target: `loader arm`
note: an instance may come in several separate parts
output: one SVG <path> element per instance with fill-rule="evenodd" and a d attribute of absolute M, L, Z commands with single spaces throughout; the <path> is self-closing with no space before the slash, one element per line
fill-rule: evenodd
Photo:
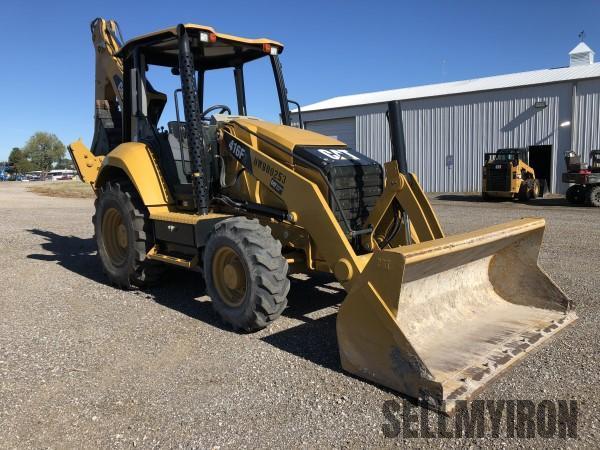
<path fill-rule="evenodd" d="M 380 248 L 385 235 L 389 233 L 390 223 L 394 220 L 400 220 L 397 210 L 405 211 L 410 219 L 411 239 L 407 240 L 402 227 L 396 239 L 391 239 L 388 245 L 395 247 L 402 244 L 424 242 L 444 237 L 441 226 L 427 198 L 414 174 L 409 174 L 405 176 L 399 172 L 397 161 L 391 161 L 385 164 L 385 174 L 386 184 L 382 193 L 372 210 L 367 221 L 373 228 L 373 233 L 363 236 L 363 245 L 369 249 Z M 397 202 L 397 209 L 392 207 L 392 202 Z"/>

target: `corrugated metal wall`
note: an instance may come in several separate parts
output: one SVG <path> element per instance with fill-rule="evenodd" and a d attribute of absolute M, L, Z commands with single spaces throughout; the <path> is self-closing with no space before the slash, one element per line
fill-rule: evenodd
<path fill-rule="evenodd" d="M 403 101 L 403 115 L 408 154 L 409 169 L 417 173 L 425 189 L 430 192 L 456 192 L 477 191 L 481 190 L 481 170 L 485 152 L 493 152 L 499 148 L 526 147 L 533 145 L 552 145 L 552 176 L 550 182 L 552 192 L 564 192 L 568 187 L 561 182 L 561 175 L 565 169 L 563 155 L 565 151 L 571 149 L 588 154 L 591 149 L 600 148 L 600 79 L 577 81 L 577 97 L 573 103 L 573 81 L 526 87 Z M 304 121 L 317 121 L 352 116 L 356 117 L 356 149 L 382 163 L 390 159 L 391 153 L 385 103 L 327 110 L 304 112 Z M 533 106 L 538 101 L 544 101 L 547 106 L 541 110 Z M 559 126 L 570 121 L 570 126 Z"/>
<path fill-rule="evenodd" d="M 590 80 L 577 82 L 573 120 L 574 118 L 572 149 L 583 157 L 586 162 L 590 151 L 596 149 L 600 149 L 600 82 L 596 80 Z"/>
<path fill-rule="evenodd" d="M 333 137 L 345 143 L 350 148 L 354 150 L 356 149 L 356 134 L 355 117 L 348 117 L 346 118 L 340 118 L 310 122 L 305 122 L 305 128 L 327 136 Z"/>
<path fill-rule="evenodd" d="M 417 173 L 425 190 L 432 192 L 452 192 L 479 191 L 481 187 L 481 171 L 485 152 L 493 152 L 499 148 L 524 147 L 531 145 L 552 145 L 555 159 L 559 141 L 560 100 L 568 90 L 548 86 L 524 89 L 512 89 L 508 91 L 497 91 L 439 98 L 413 100 L 403 102 L 403 116 L 408 155 L 409 169 Z M 391 153 L 384 105 L 379 112 L 357 113 L 357 149 L 381 162 L 388 160 Z M 546 101 L 547 107 L 538 110 L 533 106 L 536 101 Z M 556 186 L 556 173 L 552 185 Z"/>

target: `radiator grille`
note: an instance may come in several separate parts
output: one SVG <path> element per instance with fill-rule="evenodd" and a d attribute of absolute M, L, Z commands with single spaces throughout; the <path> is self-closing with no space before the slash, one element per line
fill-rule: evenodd
<path fill-rule="evenodd" d="M 489 169 L 487 175 L 487 191 L 510 191 L 510 171 L 507 165 L 500 168 L 496 168 L 492 166 Z"/>
<path fill-rule="evenodd" d="M 372 208 L 381 194 L 383 187 L 383 176 L 381 167 L 377 164 L 369 166 L 351 166 L 335 167 L 330 173 L 330 181 L 333 186 L 341 207 L 352 228 L 355 230 L 363 228 L 366 224 L 365 222 Z M 340 210 L 335 203 L 330 197 L 330 205 L 338 221 L 344 230 L 347 231 L 341 218 Z"/>

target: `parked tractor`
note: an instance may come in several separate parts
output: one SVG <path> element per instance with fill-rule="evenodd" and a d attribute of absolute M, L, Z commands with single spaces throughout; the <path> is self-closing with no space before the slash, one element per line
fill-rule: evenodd
<path fill-rule="evenodd" d="M 566 195 L 567 201 L 572 204 L 584 204 L 588 206 L 600 207 L 600 150 L 591 150 L 589 157 L 589 164 L 581 162 L 580 156 L 575 153 L 570 151 L 565 154 L 565 160 L 567 172 L 562 174 L 562 182 L 572 184 L 567 190 Z"/>

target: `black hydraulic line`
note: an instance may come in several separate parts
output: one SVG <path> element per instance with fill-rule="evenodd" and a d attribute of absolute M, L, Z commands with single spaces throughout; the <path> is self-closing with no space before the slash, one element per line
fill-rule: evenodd
<path fill-rule="evenodd" d="M 408 170 L 405 138 L 403 128 L 401 104 L 400 101 L 394 101 L 388 102 L 388 107 L 387 116 L 389 125 L 392 148 L 392 157 L 397 162 L 399 171 L 405 176 L 408 176 Z M 407 213 L 403 210 L 402 216 L 405 227 L 405 231 L 407 244 L 411 244 L 410 223 Z"/>
<path fill-rule="evenodd" d="M 392 241 L 397 234 L 400 229 L 400 225 L 401 221 L 399 220 L 399 216 L 394 202 L 393 204 L 394 206 L 393 224 L 392 225 L 391 230 L 385 238 L 380 245 L 380 248 L 383 249 Z"/>
<path fill-rule="evenodd" d="M 181 80 L 184 109 L 186 120 L 186 129 L 192 169 L 192 181 L 194 196 L 198 213 L 202 215 L 208 214 L 209 200 L 209 186 L 210 182 L 208 178 L 210 173 L 207 162 L 202 133 L 201 114 L 195 76 L 195 68 L 193 55 L 190 48 L 190 41 L 185 26 L 180 24 L 178 28 L 179 52 L 179 67 Z"/>
<path fill-rule="evenodd" d="M 246 201 L 236 201 L 224 195 L 219 195 L 213 199 L 219 201 L 237 211 L 248 213 L 252 213 L 272 218 L 279 221 L 290 221 L 291 217 L 288 211 L 283 210 L 252 202 Z"/>
<path fill-rule="evenodd" d="M 263 215 L 274 218 L 279 221 L 289 220 L 291 215 L 286 211 L 264 205 L 246 201 L 243 206 L 248 212 L 255 213 Z"/>

